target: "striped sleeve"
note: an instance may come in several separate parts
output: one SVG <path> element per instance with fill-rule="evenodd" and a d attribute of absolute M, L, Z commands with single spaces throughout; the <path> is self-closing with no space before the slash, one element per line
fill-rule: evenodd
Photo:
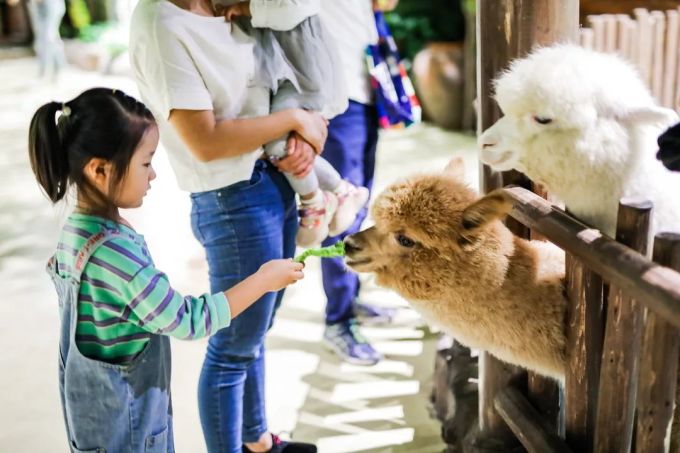
<path fill-rule="evenodd" d="M 124 320 L 130 322 L 151 333 L 168 335 L 181 339 L 196 339 L 211 335 L 230 324 L 231 316 L 227 299 L 223 293 L 205 294 L 198 297 L 184 296 L 173 289 L 166 275 L 154 266 L 143 253 L 142 248 L 132 241 L 124 238 L 114 238 L 98 248 L 87 267 L 96 266 L 100 268 L 99 274 L 105 277 L 106 285 L 92 286 L 92 300 L 114 298 L 122 302 L 119 316 Z"/>

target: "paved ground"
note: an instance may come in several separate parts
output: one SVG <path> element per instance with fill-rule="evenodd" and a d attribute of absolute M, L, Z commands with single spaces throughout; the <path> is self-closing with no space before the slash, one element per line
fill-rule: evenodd
<path fill-rule="evenodd" d="M 366 281 L 360 298 L 377 303 L 399 307 L 399 318 L 393 326 L 363 330 L 388 359 L 373 367 L 355 367 L 342 364 L 321 345 L 324 302 L 317 262 L 311 261 L 304 280 L 289 290 L 267 343 L 267 409 L 273 431 L 290 433 L 294 438 L 316 441 L 322 452 L 439 452 L 444 448 L 439 438 L 439 425 L 427 413 L 436 335 L 422 325 L 417 315 L 397 296 Z M 0 305 L 0 346 L 0 452 L 66 452 L 64 430 L 58 402 L 56 359 L 58 316 L 54 293 L 43 266 L 54 247 L 62 218 L 69 211 L 67 206 L 52 208 L 34 184 L 26 153 L 27 125 L 34 110 L 47 100 L 64 100 L 91 86 L 112 86 L 136 94 L 133 82 L 125 77 L 109 77 L 68 69 L 57 84 L 41 84 L 33 79 L 37 69 L 31 59 L 0 61 L 0 260 L 0 287 L 4 293 Z M 185 292 L 199 293 L 207 290 L 207 272 L 202 250 L 190 233 L 188 197 L 178 190 L 163 152 L 154 161 L 159 175 L 143 207 L 127 216 L 146 238 L 157 265 L 168 273 L 175 286 Z M 473 138 L 420 125 L 404 131 L 391 131 L 381 136 L 376 183 L 378 190 L 396 179 L 415 172 L 442 168 L 450 157 L 461 154 L 466 160 L 473 188 L 478 183 Z M 173 342 L 173 390 L 177 451 L 194 453 L 205 451 L 198 420 L 195 393 L 206 342 Z"/>

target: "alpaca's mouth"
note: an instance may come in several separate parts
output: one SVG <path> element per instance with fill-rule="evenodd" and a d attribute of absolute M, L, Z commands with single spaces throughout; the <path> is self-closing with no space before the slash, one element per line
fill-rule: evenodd
<path fill-rule="evenodd" d="M 356 259 L 352 259 L 348 257 L 345 260 L 346 265 L 350 267 L 356 267 L 361 265 L 370 263 L 373 260 L 370 258 Z"/>
<path fill-rule="evenodd" d="M 489 158 L 489 154 L 485 155 L 482 160 L 488 165 L 493 166 L 501 165 L 512 157 L 513 153 L 512 151 L 504 151 L 498 158 L 494 159 Z"/>

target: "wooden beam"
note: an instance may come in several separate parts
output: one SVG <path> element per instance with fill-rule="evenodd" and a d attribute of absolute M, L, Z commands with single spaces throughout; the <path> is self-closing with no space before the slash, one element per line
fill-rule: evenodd
<path fill-rule="evenodd" d="M 675 326 L 680 327 L 680 273 L 652 262 L 644 256 L 605 236 L 598 231 L 574 219 L 558 208 L 554 207 L 537 195 L 518 187 L 505 189 L 516 202 L 510 215 L 532 229 L 536 229 L 559 247 L 572 254 L 586 266 L 642 303 Z"/>
<path fill-rule="evenodd" d="M 632 445 L 640 349 L 643 330 L 643 309 L 624 289 L 612 282 L 610 288 L 597 405 L 594 452 L 629 452 Z M 616 236 L 618 242 L 644 255 L 647 251 L 651 219 L 652 203 L 645 200 L 622 200 L 619 206 Z"/>
<path fill-rule="evenodd" d="M 680 331 L 663 320 L 656 314 L 650 311 L 647 315 L 641 357 L 637 402 L 637 419 L 635 451 L 642 453 L 647 452 L 665 451 L 665 438 L 672 420 L 675 401 L 680 343 Z M 660 264 L 665 265 L 680 271 L 680 234 L 672 233 L 661 233 L 655 237 L 653 259 Z"/>
<path fill-rule="evenodd" d="M 507 387 L 495 397 L 494 406 L 501 416 L 529 453 L 567 453 L 573 451 L 554 432 L 551 427 L 542 417 L 520 391 L 512 387 Z"/>

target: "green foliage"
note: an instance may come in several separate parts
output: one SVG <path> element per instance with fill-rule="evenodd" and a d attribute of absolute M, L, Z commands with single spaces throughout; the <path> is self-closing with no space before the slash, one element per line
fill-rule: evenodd
<path fill-rule="evenodd" d="M 403 58 L 412 60 L 415 55 L 427 42 L 436 41 L 461 41 L 464 37 L 464 19 L 461 8 L 461 2 L 475 4 L 475 0 L 400 0 L 396 9 L 385 15 L 388 24 Z"/>
<path fill-rule="evenodd" d="M 90 25 L 91 23 L 91 16 L 86 3 L 85 0 L 68 0 L 68 15 L 71 24 L 76 30 L 80 30 Z"/>

